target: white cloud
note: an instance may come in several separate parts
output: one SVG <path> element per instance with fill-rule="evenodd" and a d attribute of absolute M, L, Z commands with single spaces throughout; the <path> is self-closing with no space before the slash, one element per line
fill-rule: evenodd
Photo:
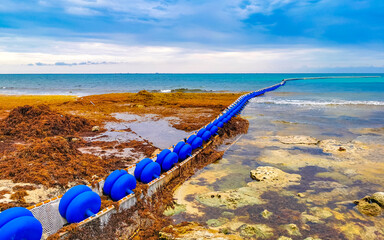
<path fill-rule="evenodd" d="M 256 49 L 218 51 L 195 48 L 191 49 L 187 48 L 155 46 L 127 46 L 94 42 L 53 42 L 45 41 L 43 47 L 32 49 L 35 51 L 14 52 L 4 49 L 0 51 L 0 73 L 70 73 L 81 72 L 85 73 L 136 72 L 216 72 L 293 72 L 310 71 L 310 69 L 344 67 L 376 66 L 380 67 L 384 65 L 384 53 L 371 51 L 364 49 L 347 50 L 328 48 L 298 47 L 282 46 L 271 49 L 266 46 Z M 35 65 L 40 62 L 39 66 Z"/>

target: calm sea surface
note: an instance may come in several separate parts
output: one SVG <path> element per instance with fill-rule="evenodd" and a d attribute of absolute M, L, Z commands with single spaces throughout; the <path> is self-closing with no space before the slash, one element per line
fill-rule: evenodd
<path fill-rule="evenodd" d="M 377 76 L 378 74 L 365 74 L 360 74 L 6 74 L 0 75 L 0 94 L 11 94 L 15 95 L 26 94 L 37 94 L 42 95 L 53 94 L 76 95 L 81 96 L 95 94 L 122 92 L 137 92 L 143 89 L 153 91 L 168 92 L 174 90 L 193 91 L 230 91 L 232 92 L 256 90 L 279 82 L 285 78 L 310 77 L 337 76 Z M 332 101 L 336 102 L 345 101 L 375 101 L 380 102 L 384 101 L 384 74 L 379 75 L 381 78 L 351 78 L 337 79 L 307 80 L 290 82 L 285 86 L 276 91 L 280 92 L 301 93 L 294 96 L 290 95 L 289 100 L 284 95 L 284 100 L 316 101 L 325 102 Z"/>

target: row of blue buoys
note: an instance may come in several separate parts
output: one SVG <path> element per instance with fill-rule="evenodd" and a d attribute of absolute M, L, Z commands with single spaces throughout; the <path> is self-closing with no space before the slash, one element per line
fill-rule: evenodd
<path fill-rule="evenodd" d="M 181 141 L 174 146 L 173 151 L 165 149 L 157 155 L 156 161 L 146 158 L 137 163 L 135 169 L 133 176 L 124 170 L 115 170 L 106 178 L 103 189 L 104 194 L 109 196 L 113 201 L 118 201 L 132 193 L 135 188 L 138 181 L 146 184 L 161 176 L 161 173 L 169 171 L 176 163 L 184 160 L 191 156 L 193 150 L 202 147 L 203 143 L 209 141 L 211 137 L 217 134 L 219 129 L 233 117 L 238 115 L 244 107 L 248 100 L 256 96 L 264 94 L 265 92 L 272 91 L 285 84 L 285 80 L 283 82 L 265 89 L 242 96 L 236 101 L 222 114 L 217 118 L 184 141 Z M 101 197 L 89 187 L 84 185 L 78 185 L 68 190 L 61 199 L 59 205 L 59 214 L 70 223 L 75 223 L 80 222 L 96 214 L 100 211 L 101 203 Z M 41 239 L 43 229 L 41 224 L 28 209 L 16 207 L 4 211 L 0 213 L 0 233 L 1 239 L 6 239 L 19 240 L 23 239 L 30 240 L 37 240 Z"/>

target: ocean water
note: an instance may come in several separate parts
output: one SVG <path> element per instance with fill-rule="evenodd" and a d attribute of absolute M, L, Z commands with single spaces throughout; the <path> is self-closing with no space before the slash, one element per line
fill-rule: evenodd
<path fill-rule="evenodd" d="M 0 94 L 10 94 L 14 95 L 29 94 L 47 95 L 49 94 L 76 95 L 80 96 L 96 94 L 120 92 L 137 92 L 144 89 L 150 91 L 169 92 L 173 90 L 178 90 L 194 92 L 215 91 L 213 92 L 222 91 L 233 92 L 257 90 L 277 83 L 286 78 L 318 77 L 331 76 L 380 76 L 380 78 L 359 78 L 325 79 L 294 81 L 287 83 L 284 87 L 277 90 L 277 92 L 287 92 L 293 94 L 282 95 L 282 99 L 278 97 L 274 100 L 279 101 L 283 99 L 289 104 L 297 104 L 294 100 L 307 101 L 319 101 L 325 104 L 332 102 L 336 104 L 346 101 L 363 101 L 362 104 L 367 103 L 364 101 L 371 101 L 370 104 L 381 104 L 384 100 L 384 74 L 262 74 L 2 74 L 0 77 Z"/>
<path fill-rule="evenodd" d="M 383 78 L 325 79 L 291 81 L 277 90 L 250 100 L 240 115 L 249 121 L 248 133 L 230 141 L 228 145 L 221 146 L 220 150 L 226 150 L 223 158 L 199 171 L 176 190 L 174 197 L 179 212 L 172 217 L 175 224 L 187 221 L 196 222 L 220 232 L 239 235 L 245 239 L 279 239 L 284 236 L 292 239 L 384 239 L 384 214 L 377 216 L 368 216 L 360 212 L 353 202 L 376 192 L 384 192 L 384 87 Z M 250 178 L 250 171 L 263 166 L 273 167 L 283 171 L 300 177 L 300 181 L 284 182 L 284 177 L 277 180 L 256 182 Z M 289 142 L 283 140 L 292 137 L 303 139 L 316 139 L 315 144 L 300 140 Z M 265 216 L 264 212 L 269 212 L 270 216 Z"/>

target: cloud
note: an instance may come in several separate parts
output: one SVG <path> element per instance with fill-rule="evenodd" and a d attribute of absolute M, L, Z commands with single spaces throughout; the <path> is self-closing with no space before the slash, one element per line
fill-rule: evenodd
<path fill-rule="evenodd" d="M 95 42 L 48 42 L 40 49 L 36 48 L 34 52 L 14 52 L 0 51 L 0 73 L 36 73 L 40 72 L 53 73 L 73 73 L 77 72 L 98 73 L 120 73 L 129 72 L 133 73 L 164 72 L 185 72 L 196 73 L 201 72 L 205 73 L 228 72 L 238 73 L 243 72 L 322 72 L 328 70 L 334 72 L 340 69 L 366 69 L 372 71 L 376 71 L 384 65 L 384 53 L 372 50 L 355 48 L 352 50 L 348 48 L 313 47 L 309 46 L 284 46 L 241 49 L 223 50 L 154 46 L 128 46 Z"/>
<path fill-rule="evenodd" d="M 67 69 L 72 65 L 72 70 L 95 66 L 118 70 L 117 65 L 125 69 L 121 64 L 128 64 L 136 66 L 142 71 L 141 64 L 154 64 L 163 66 L 162 62 L 169 64 L 177 63 L 186 71 L 194 70 L 187 64 L 207 59 L 221 66 L 231 65 L 232 59 L 225 59 L 221 56 L 237 56 L 244 65 L 234 64 L 237 68 L 227 68 L 232 71 L 278 71 L 282 63 L 285 70 L 290 66 L 299 69 L 306 65 L 320 68 L 343 67 L 376 66 L 380 65 L 384 44 L 384 1 L 376 0 L 277 0 L 132 0 L 59 0 L 55 1 L 41 0 L 20 1 L 4 0 L 0 6 L 0 64 L 11 65 L 20 65 L 42 69 Z M 261 60 L 249 59 L 260 66 L 254 69 L 241 59 L 248 59 L 247 52 L 251 56 L 259 56 Z M 198 65 L 200 71 L 210 71 Z M 304 50 L 313 57 L 301 54 Z M 278 56 L 286 60 L 282 61 L 272 56 Z M 297 61 L 298 67 L 288 61 Z M 164 71 L 172 68 L 164 65 Z M 182 67 L 183 61 L 189 67 Z M 216 67 L 217 71 L 225 68 Z M 275 68 L 270 67 L 274 62 Z"/>
<path fill-rule="evenodd" d="M 56 62 L 52 64 L 46 63 L 37 62 L 35 63 L 30 63 L 26 65 L 28 66 L 75 66 L 92 65 L 101 65 L 116 64 L 120 64 L 117 62 L 105 62 L 107 61 L 100 62 L 96 62 L 89 61 L 85 62 L 76 62 L 72 63 L 64 62 Z"/>

